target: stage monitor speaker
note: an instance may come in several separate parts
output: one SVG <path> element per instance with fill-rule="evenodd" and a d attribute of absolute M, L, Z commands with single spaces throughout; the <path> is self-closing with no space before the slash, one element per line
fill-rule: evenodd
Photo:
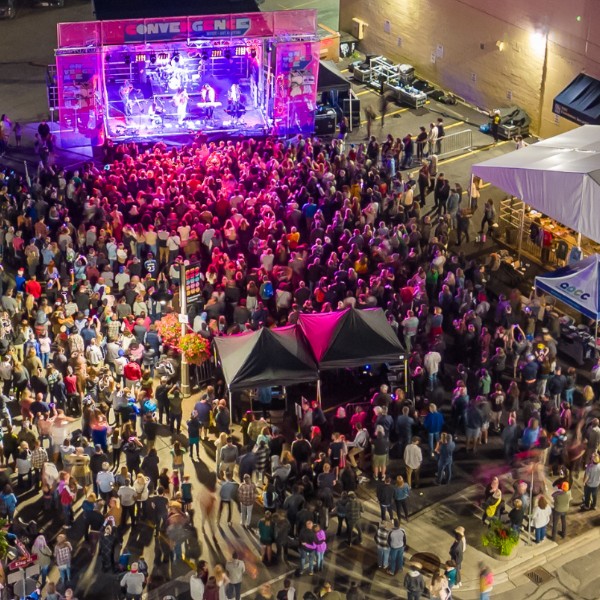
<path fill-rule="evenodd" d="M 344 116 L 349 119 L 350 115 L 350 103 L 352 107 L 352 127 L 356 128 L 360 126 L 361 118 L 361 106 L 360 99 L 354 99 L 351 101 L 348 99 L 344 99 L 342 107 Z"/>
<path fill-rule="evenodd" d="M 336 130 L 336 114 L 334 108 L 327 108 L 321 107 L 320 111 L 315 114 L 315 133 L 322 135 L 334 134 Z"/>

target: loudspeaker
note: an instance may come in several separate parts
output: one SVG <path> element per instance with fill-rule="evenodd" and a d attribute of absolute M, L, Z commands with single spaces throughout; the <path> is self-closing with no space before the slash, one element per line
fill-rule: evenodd
<path fill-rule="evenodd" d="M 342 105 L 343 103 L 343 113 L 348 119 L 350 116 L 350 105 L 352 105 L 352 124 L 353 128 L 360 126 L 361 116 L 361 110 L 360 99 L 353 99 L 351 103 L 349 99 L 344 99 Z"/>
<path fill-rule="evenodd" d="M 316 113 L 315 118 L 315 133 L 322 135 L 330 134 L 334 134 L 336 130 L 336 112 L 331 108 L 327 108 L 326 110 Z"/>

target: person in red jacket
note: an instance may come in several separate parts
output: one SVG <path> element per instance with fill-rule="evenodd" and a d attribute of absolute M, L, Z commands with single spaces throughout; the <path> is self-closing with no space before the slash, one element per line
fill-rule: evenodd
<path fill-rule="evenodd" d="M 25 283 L 25 290 L 26 294 L 31 294 L 36 300 L 40 298 L 42 294 L 42 288 L 40 284 L 37 280 L 36 275 L 33 275 L 30 280 Z"/>
<path fill-rule="evenodd" d="M 126 381 L 126 386 L 132 389 L 139 383 L 142 377 L 141 367 L 137 362 L 131 361 L 125 365 L 124 370 L 124 374 Z"/>

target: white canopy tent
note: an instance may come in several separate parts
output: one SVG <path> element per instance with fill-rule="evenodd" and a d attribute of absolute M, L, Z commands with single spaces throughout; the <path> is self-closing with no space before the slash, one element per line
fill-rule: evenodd
<path fill-rule="evenodd" d="M 600 126 L 586 125 L 568 132 L 472 166 L 473 174 L 514 196 L 566 226 L 591 239 L 600 243 Z"/>

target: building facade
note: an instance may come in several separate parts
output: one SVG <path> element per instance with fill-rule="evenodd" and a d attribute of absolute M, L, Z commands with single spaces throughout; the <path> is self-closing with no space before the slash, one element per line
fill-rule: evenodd
<path fill-rule="evenodd" d="M 385 55 L 389 58 L 414 65 L 420 75 L 483 109 L 517 105 L 526 110 L 532 119 L 532 130 L 545 138 L 573 128 L 574 124 L 552 113 L 552 100 L 581 71 L 600 78 L 600 0 L 504 0 L 500 3 L 496 0 L 340 0 L 340 29 L 362 37 L 359 48 L 362 52 Z"/>

